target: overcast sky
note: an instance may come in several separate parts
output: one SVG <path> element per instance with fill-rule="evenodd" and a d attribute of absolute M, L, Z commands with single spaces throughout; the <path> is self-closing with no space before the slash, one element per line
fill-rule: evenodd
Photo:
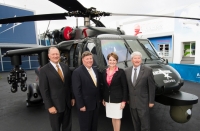
<path fill-rule="evenodd" d="M 152 14 L 152 13 L 156 15 L 156 12 L 162 12 L 172 8 L 177 8 L 181 6 L 187 7 L 188 6 L 195 3 L 199 2 L 199 0 L 78 0 L 83 6 L 87 8 L 94 7 L 98 10 L 101 11 L 116 13 L 125 13 L 146 14 Z M 22 8 L 27 8 L 25 9 L 31 10 L 35 12 L 35 14 L 61 13 L 66 12 L 68 12 L 67 11 L 59 7 L 51 2 L 47 0 L 0 0 L 0 4 L 4 4 Z M 76 26 L 76 19 L 73 17 L 69 18 L 66 19 L 68 20 L 52 21 L 51 20 L 49 28 L 50 30 L 59 29 L 65 26 L 69 26 L 73 27 Z M 49 21 L 39 21 L 41 22 L 37 22 L 37 28 L 40 33 L 42 33 L 46 30 Z M 105 17 L 101 18 L 101 20 L 105 25 L 111 21 L 119 19 L 126 19 L 123 17 L 112 17 L 106 18 Z M 79 25 L 83 25 L 83 22 L 80 18 L 79 23 Z"/>

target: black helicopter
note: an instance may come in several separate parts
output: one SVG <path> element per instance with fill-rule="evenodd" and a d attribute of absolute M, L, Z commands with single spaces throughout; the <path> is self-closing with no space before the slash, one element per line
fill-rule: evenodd
<path fill-rule="evenodd" d="M 156 84 L 156 101 L 162 104 L 170 106 L 170 116 L 175 122 L 182 123 L 189 121 L 192 115 L 192 105 L 198 103 L 198 97 L 192 94 L 180 91 L 180 88 L 183 86 L 184 82 L 178 72 L 168 64 L 168 60 L 165 60 L 159 57 L 155 49 L 148 39 L 141 39 L 135 36 L 124 35 L 126 33 L 119 28 L 115 29 L 111 29 L 105 28 L 104 24 L 95 18 L 103 16 L 143 16 L 156 17 L 179 18 L 183 19 L 200 20 L 197 18 L 193 18 L 170 16 L 135 14 L 121 14 L 97 11 L 95 8 L 86 8 L 76 0 L 48 0 L 67 10 L 67 13 L 47 14 L 43 15 L 25 16 L 12 18 L 0 19 L 0 24 L 44 20 L 57 20 L 64 19 L 67 17 L 84 17 L 84 26 L 74 28 L 68 27 L 64 27 L 59 30 L 55 30 L 45 35 L 54 40 L 51 46 L 55 46 L 61 51 L 61 61 L 67 64 L 72 71 L 76 68 L 81 65 L 81 54 L 85 51 L 90 51 L 93 53 L 94 61 L 94 65 L 101 71 L 106 68 L 107 64 L 106 55 L 111 52 L 116 52 L 119 57 L 118 66 L 124 69 L 132 65 L 130 55 L 134 51 L 140 51 L 143 56 L 143 64 L 152 68 Z M 38 60 L 41 67 L 48 63 L 48 58 L 47 53 L 49 47 L 39 47 L 35 48 L 30 48 L 6 51 L 4 57 L 11 57 L 11 63 L 14 67 L 14 69 L 10 71 L 8 78 L 8 83 L 11 84 L 11 92 L 15 93 L 20 85 L 22 91 L 26 91 L 28 87 L 27 100 L 27 105 L 41 103 L 42 99 L 40 94 L 38 85 L 34 83 L 27 87 L 26 81 L 27 77 L 26 72 L 19 66 L 22 64 L 21 60 L 21 56 L 26 55 L 38 55 Z M 94 22 L 96 26 L 94 27 L 90 26 L 90 20 Z"/>

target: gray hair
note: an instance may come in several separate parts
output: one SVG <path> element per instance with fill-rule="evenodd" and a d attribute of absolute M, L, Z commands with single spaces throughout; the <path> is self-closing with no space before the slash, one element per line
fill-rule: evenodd
<path fill-rule="evenodd" d="M 142 54 L 138 51 L 136 51 L 131 54 L 131 58 L 133 58 L 135 56 L 140 56 L 142 59 Z"/>
<path fill-rule="evenodd" d="M 48 52 L 49 55 L 51 49 L 58 49 L 57 47 L 51 46 L 53 47 L 49 47 Z M 58 51 L 59 51 L 60 50 L 58 50 Z"/>

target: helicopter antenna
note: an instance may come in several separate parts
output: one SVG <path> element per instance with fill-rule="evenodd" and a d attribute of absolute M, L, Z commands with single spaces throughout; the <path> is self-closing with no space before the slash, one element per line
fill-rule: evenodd
<path fill-rule="evenodd" d="M 46 31 L 47 33 L 50 23 L 50 21 L 49 21 Z"/>
<path fill-rule="evenodd" d="M 49 34 L 49 30 L 48 29 L 50 24 L 50 20 L 48 23 L 48 25 L 43 37 L 44 37 L 44 41 L 47 46 L 46 40 L 46 36 L 49 37 L 48 35 Z M 49 41 L 51 44 L 50 40 Z M 51 38 L 49 38 L 49 39 L 50 39 Z"/>
<path fill-rule="evenodd" d="M 76 17 L 76 28 L 78 28 L 78 17 Z"/>
<path fill-rule="evenodd" d="M 26 6 L 27 0 L 25 0 L 24 8 L 25 7 L 26 9 Z"/>

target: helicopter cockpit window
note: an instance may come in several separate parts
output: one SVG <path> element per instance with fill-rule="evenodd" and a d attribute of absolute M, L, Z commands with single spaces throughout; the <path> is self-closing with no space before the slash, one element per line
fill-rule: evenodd
<path fill-rule="evenodd" d="M 97 56 L 96 49 L 96 45 L 92 42 L 88 43 L 87 43 L 85 47 L 85 51 L 89 51 L 93 54 L 93 58 L 94 62 L 93 60 L 93 66 L 97 66 L 98 64 Z"/>
<path fill-rule="evenodd" d="M 152 45 L 148 42 L 150 41 L 144 40 L 139 40 L 145 47 L 149 52 L 151 55 L 152 59 L 159 59 L 159 57 Z"/>
<path fill-rule="evenodd" d="M 134 53 L 134 51 L 138 51 L 142 54 L 142 58 L 145 59 L 145 58 L 150 59 L 150 57 L 149 56 L 140 44 L 137 40 L 126 40 L 130 47 L 133 51 Z"/>
<path fill-rule="evenodd" d="M 102 52 L 106 62 L 108 62 L 107 59 L 107 55 L 111 53 L 111 52 L 115 52 L 118 56 L 119 60 L 118 58 L 118 62 L 123 62 L 127 60 L 130 60 L 131 58 L 130 54 L 128 50 L 125 45 L 123 40 L 101 40 L 101 44 Z M 127 58 L 126 56 L 127 53 Z"/>

